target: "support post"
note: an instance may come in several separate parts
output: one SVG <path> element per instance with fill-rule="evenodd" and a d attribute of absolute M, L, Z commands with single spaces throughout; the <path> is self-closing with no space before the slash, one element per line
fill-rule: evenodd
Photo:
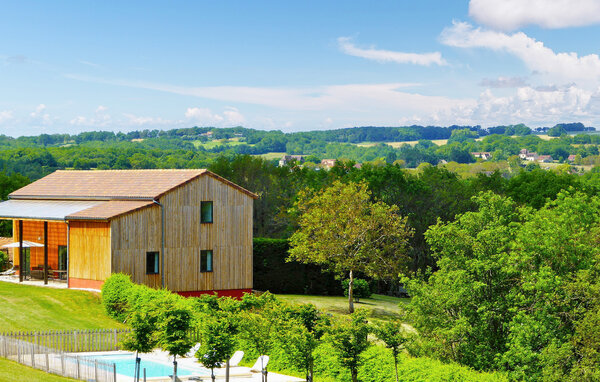
<path fill-rule="evenodd" d="M 44 284 L 47 285 L 48 283 L 48 222 L 44 220 Z"/>
<path fill-rule="evenodd" d="M 23 282 L 24 278 L 23 256 L 23 221 L 19 219 L 19 282 Z"/>

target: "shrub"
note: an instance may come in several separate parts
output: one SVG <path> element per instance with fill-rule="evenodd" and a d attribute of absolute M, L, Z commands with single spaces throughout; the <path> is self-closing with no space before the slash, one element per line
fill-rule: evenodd
<path fill-rule="evenodd" d="M 372 294 L 369 283 L 365 280 L 356 278 L 353 282 L 353 297 L 355 302 L 359 302 L 360 298 L 370 298 Z M 348 290 L 349 280 L 347 279 L 342 281 L 342 286 L 344 290 L 344 295 L 348 298 Z"/>
<path fill-rule="evenodd" d="M 4 271 L 8 266 L 9 261 L 8 254 L 2 251 L 0 251 L 0 271 Z"/>
<path fill-rule="evenodd" d="M 101 294 L 102 298 L 102 302 L 107 313 L 111 317 L 122 322 L 125 322 L 128 312 L 129 297 L 134 287 L 129 275 L 118 273 L 110 276 L 105 282 L 102 288 Z"/>

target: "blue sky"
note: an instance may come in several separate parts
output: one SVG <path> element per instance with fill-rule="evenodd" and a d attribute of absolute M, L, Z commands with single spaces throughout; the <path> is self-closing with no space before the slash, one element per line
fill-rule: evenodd
<path fill-rule="evenodd" d="M 0 2 L 0 133 L 14 136 L 94 130 L 121 131 L 206 126 L 226 127 L 239 125 L 260 129 L 294 131 L 373 125 L 396 126 L 410 124 L 480 124 L 484 126 L 523 122 L 536 127 L 576 121 L 600 127 L 600 62 L 598 41 L 600 36 L 600 0 L 506 0 L 424 1 L 301 1 L 172 1 L 114 2 L 108 1 Z"/>

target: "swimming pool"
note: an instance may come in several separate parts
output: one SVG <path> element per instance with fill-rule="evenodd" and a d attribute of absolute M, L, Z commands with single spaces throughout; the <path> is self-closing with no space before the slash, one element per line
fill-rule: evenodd
<path fill-rule="evenodd" d="M 116 364 L 116 373 L 134 378 L 135 366 L 135 354 L 108 354 L 106 355 L 92 355 L 84 357 L 85 359 L 94 360 Z M 145 358 L 141 358 L 140 371 L 141 376 L 143 376 L 143 369 L 146 368 L 146 377 L 161 377 L 171 375 L 173 374 L 173 363 L 165 363 Z M 208 370 L 200 368 L 195 369 L 183 368 L 178 366 L 178 376 L 200 375 L 208 376 L 211 374 Z"/>

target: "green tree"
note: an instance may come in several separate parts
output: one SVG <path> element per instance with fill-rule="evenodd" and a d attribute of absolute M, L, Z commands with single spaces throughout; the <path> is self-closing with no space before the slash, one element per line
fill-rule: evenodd
<path fill-rule="evenodd" d="M 399 321 L 387 321 L 374 327 L 374 334 L 382 341 L 385 343 L 385 346 L 391 349 L 394 360 L 396 382 L 399 382 L 398 369 L 398 357 L 400 352 L 407 340 L 407 336 L 403 324 Z"/>
<path fill-rule="evenodd" d="M 177 382 L 177 362 L 176 357 L 185 355 L 193 345 L 192 341 L 189 337 L 188 333 L 191 326 L 191 322 L 192 316 L 190 311 L 185 307 L 180 304 L 164 304 L 161 308 L 157 322 L 157 343 L 173 357 L 173 382 Z"/>
<path fill-rule="evenodd" d="M 122 347 L 126 350 L 135 351 L 135 362 L 134 381 L 139 381 L 140 375 L 140 360 L 139 353 L 146 353 L 151 352 L 156 345 L 155 328 L 156 330 L 156 316 L 150 310 L 144 310 L 140 311 L 135 311 L 131 312 L 126 323 L 130 326 L 131 330 L 126 336 L 122 343 Z"/>
<path fill-rule="evenodd" d="M 208 317 L 202 322 L 201 329 L 201 346 L 196 355 L 198 359 L 203 365 L 211 370 L 211 377 L 214 382 L 215 380 L 214 368 L 219 367 L 223 364 L 226 364 L 226 382 L 229 382 L 229 360 L 234 352 L 236 344 L 237 322 L 228 315 L 220 314 L 212 317 Z"/>
<path fill-rule="evenodd" d="M 358 369 L 361 363 L 361 359 L 360 355 L 370 346 L 370 342 L 368 341 L 369 327 L 367 319 L 367 311 L 360 309 L 350 315 L 350 319 L 342 318 L 335 322 L 327 335 L 327 339 L 332 345 L 337 352 L 342 365 L 350 369 L 352 380 L 354 382 L 358 382 Z"/>
<path fill-rule="evenodd" d="M 397 206 L 389 206 L 382 202 L 371 202 L 371 195 L 365 183 L 344 183 L 337 181 L 329 187 L 313 196 L 306 192 L 301 192 L 296 207 L 300 214 L 299 228 L 290 239 L 290 258 L 306 263 L 314 263 L 327 267 L 340 276 L 348 272 L 349 277 L 348 294 L 350 314 L 354 311 L 353 302 L 353 288 L 354 272 L 362 272 L 374 278 L 397 278 L 407 263 L 408 240 L 413 232 L 406 226 L 406 218 L 399 216 Z"/>

